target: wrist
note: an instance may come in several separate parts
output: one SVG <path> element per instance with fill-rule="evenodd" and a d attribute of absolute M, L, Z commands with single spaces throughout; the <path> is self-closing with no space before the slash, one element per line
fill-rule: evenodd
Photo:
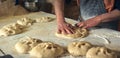
<path fill-rule="evenodd" d="M 57 23 L 64 23 L 65 21 L 65 19 L 63 18 L 57 18 Z"/>
<path fill-rule="evenodd" d="M 57 24 L 64 24 L 65 22 L 66 21 L 57 20 Z"/>
<path fill-rule="evenodd" d="M 101 22 L 105 21 L 104 20 L 104 14 L 103 14 L 101 15 L 100 15 L 96 17 L 98 21 L 99 20 Z"/>

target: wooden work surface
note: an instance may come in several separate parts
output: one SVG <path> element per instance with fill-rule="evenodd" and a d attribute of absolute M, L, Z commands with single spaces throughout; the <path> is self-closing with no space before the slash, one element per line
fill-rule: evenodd
<path fill-rule="evenodd" d="M 67 46 L 70 42 L 77 41 L 86 41 L 92 43 L 94 45 L 105 46 L 111 49 L 118 51 L 120 51 L 120 42 L 119 44 L 120 40 L 120 32 L 108 29 L 91 29 L 90 32 L 89 36 L 85 37 L 85 38 L 69 39 L 65 39 L 56 37 L 54 34 L 56 30 L 57 25 L 56 24 L 56 20 L 53 21 L 48 23 L 35 23 L 31 26 L 28 29 L 27 27 L 27 31 L 23 32 L 23 33 L 11 36 L 5 37 L 0 37 L 0 48 L 5 54 L 9 54 L 10 55 L 14 58 L 31 58 L 29 54 L 20 54 L 16 53 L 14 47 L 15 43 L 19 41 L 19 39 L 23 37 L 28 36 L 35 38 L 40 39 L 44 41 L 50 41 L 58 44 L 62 46 Z M 43 12 L 35 12 L 37 13 L 26 14 L 28 15 L 19 16 L 4 18 L 0 18 L 0 28 L 1 28 L 5 25 L 16 22 L 17 20 L 22 18 L 24 17 L 28 17 L 33 19 L 38 18 L 43 16 L 47 16 L 54 17 L 55 19 L 55 15 Z M 74 57 L 70 55 L 65 55 L 64 57 L 64 55 L 59 58 L 76 58 L 78 57 Z M 66 21 L 72 24 L 78 23 L 75 21 L 70 19 L 66 19 L 68 20 Z M 105 38 L 111 43 L 107 44 L 109 43 L 105 42 L 107 41 L 101 38 Z M 0 51 L 0 56 L 2 56 L 2 54 Z M 80 58 L 84 58 L 86 57 L 82 57 Z"/>

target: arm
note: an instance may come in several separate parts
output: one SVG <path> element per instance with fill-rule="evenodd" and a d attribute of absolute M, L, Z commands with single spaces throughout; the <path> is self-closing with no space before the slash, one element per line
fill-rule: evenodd
<path fill-rule="evenodd" d="M 112 21 L 112 20 L 116 19 L 120 19 L 120 10 L 114 9 L 116 10 L 114 10 L 111 12 L 100 15 L 100 18 L 102 22 Z"/>
<path fill-rule="evenodd" d="M 64 10 L 64 0 L 57 0 L 54 2 L 55 12 L 55 13 L 57 17 L 57 22 L 64 22 L 65 21 L 64 18 L 64 12 L 63 14 Z"/>
<path fill-rule="evenodd" d="M 120 10 L 114 9 L 116 10 L 111 11 L 111 12 L 100 15 L 93 18 L 87 20 L 83 22 L 81 22 L 77 24 L 79 27 L 88 28 L 96 26 L 102 22 L 106 22 L 111 21 L 116 19 L 120 19 Z"/>
<path fill-rule="evenodd" d="M 57 18 L 58 32 L 59 33 L 67 33 L 68 34 L 73 33 L 72 29 L 70 27 L 71 25 L 65 22 L 64 15 L 64 0 L 55 0 L 53 4 L 55 9 L 55 13 Z"/>

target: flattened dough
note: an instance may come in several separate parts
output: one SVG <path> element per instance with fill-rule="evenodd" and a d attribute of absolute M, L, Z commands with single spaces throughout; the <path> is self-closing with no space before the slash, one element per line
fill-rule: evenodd
<path fill-rule="evenodd" d="M 90 49 L 89 49 L 86 55 L 86 58 L 117 58 L 116 54 L 112 51 L 104 47 L 94 47 Z"/>
<path fill-rule="evenodd" d="M 18 34 L 22 32 L 23 32 L 23 28 L 25 28 L 23 26 L 16 23 L 13 23 L 8 25 L 2 26 L 4 27 L 0 29 L 0 36 L 6 36 Z"/>
<path fill-rule="evenodd" d="M 62 47 L 58 45 L 51 42 L 44 42 L 39 44 L 30 51 L 30 55 L 35 57 L 42 58 L 56 58 L 56 57 L 61 55 L 64 51 Z"/>
<path fill-rule="evenodd" d="M 49 22 L 53 20 L 54 20 L 54 18 L 48 17 L 40 17 L 42 18 L 38 18 L 37 17 L 36 22 L 42 22 L 40 23 Z"/>
<path fill-rule="evenodd" d="M 66 38 L 70 39 L 74 39 L 80 37 L 82 38 L 88 35 L 88 31 L 86 29 L 74 27 L 74 32 L 76 33 L 72 34 L 64 34 L 62 33 L 60 34 L 56 32 L 55 35 L 58 37 Z"/>
<path fill-rule="evenodd" d="M 30 26 L 36 21 L 29 18 L 23 18 L 19 20 L 18 19 L 17 23 L 24 26 Z"/>
<path fill-rule="evenodd" d="M 68 45 L 68 49 L 67 47 L 69 53 L 74 56 L 85 56 L 87 52 L 92 46 L 90 43 L 83 41 L 79 42 L 73 42 Z"/>
<path fill-rule="evenodd" d="M 23 37 L 25 38 L 21 38 L 23 39 L 21 40 L 15 44 L 15 48 L 18 53 L 24 53 L 22 54 L 26 53 L 29 53 L 30 50 L 38 44 L 42 42 L 41 40 L 33 38 L 27 37 Z"/>

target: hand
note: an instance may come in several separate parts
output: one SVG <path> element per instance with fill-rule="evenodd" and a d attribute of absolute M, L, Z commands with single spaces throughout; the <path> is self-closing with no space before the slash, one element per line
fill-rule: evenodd
<path fill-rule="evenodd" d="M 90 28 L 96 26 L 100 23 L 101 23 L 101 18 L 99 17 L 95 17 L 90 19 L 89 19 L 85 21 L 77 23 L 78 28 L 79 27 L 86 28 Z"/>
<path fill-rule="evenodd" d="M 57 32 L 59 33 L 66 34 L 73 34 L 74 32 L 72 28 L 72 25 L 68 23 L 64 22 L 58 22 L 58 28 Z"/>

